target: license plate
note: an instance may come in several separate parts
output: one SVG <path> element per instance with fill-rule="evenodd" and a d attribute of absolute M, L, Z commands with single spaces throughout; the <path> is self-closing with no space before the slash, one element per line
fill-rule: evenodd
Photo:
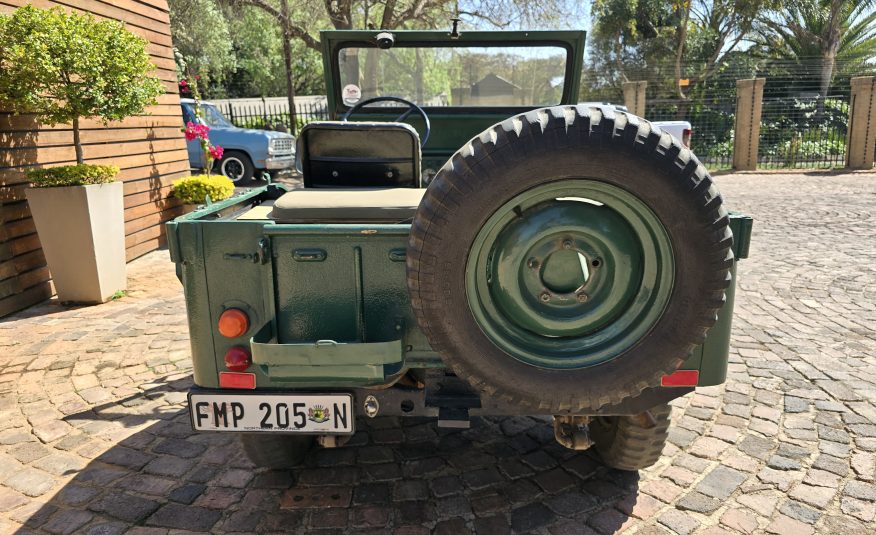
<path fill-rule="evenodd" d="M 348 394 L 250 394 L 246 395 L 203 393 L 191 393 L 188 398 L 193 428 L 198 431 L 274 432 L 289 433 L 337 434 L 350 434 L 354 432 L 354 420 L 352 396 Z"/>

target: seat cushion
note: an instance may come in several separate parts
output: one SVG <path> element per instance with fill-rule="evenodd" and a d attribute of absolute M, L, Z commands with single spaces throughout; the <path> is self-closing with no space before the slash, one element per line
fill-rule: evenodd
<path fill-rule="evenodd" d="M 425 191 L 418 188 L 358 188 L 354 189 L 298 189 L 287 192 L 275 202 L 270 217 L 280 223 L 353 223 L 359 222 L 378 223 L 396 223 L 412 219 Z"/>

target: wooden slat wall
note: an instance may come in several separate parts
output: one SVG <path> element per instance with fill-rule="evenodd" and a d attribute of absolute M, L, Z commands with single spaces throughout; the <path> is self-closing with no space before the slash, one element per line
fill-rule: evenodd
<path fill-rule="evenodd" d="M 70 10 L 88 11 L 100 18 L 111 18 L 125 22 L 129 30 L 149 40 L 148 51 L 167 92 L 147 114 L 104 126 L 99 120 L 82 121 L 82 137 L 84 156 L 87 163 L 118 165 L 122 169 L 118 178 L 124 182 L 127 257 L 129 261 L 165 245 L 164 222 L 179 215 L 181 209 L 177 202 L 167 198 L 172 180 L 189 174 L 187 152 L 181 131 L 182 123 L 172 49 L 167 0 L 0 0 L 0 12 L 7 12 L 28 3 L 41 8 L 57 6 Z M 0 110 L 0 317 L 24 308 L 54 295 L 50 277 L 24 194 L 27 185 L 23 170 L 27 168 L 75 163 L 70 125 L 42 126 L 33 117 L 11 115 Z"/>

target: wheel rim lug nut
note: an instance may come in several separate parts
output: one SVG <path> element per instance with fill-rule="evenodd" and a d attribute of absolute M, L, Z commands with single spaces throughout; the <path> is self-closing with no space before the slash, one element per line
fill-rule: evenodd
<path fill-rule="evenodd" d="M 567 250 L 571 249 L 573 245 L 573 243 L 572 241 L 567 239 L 568 240 L 564 240 L 562 244 L 562 247 Z"/>
<path fill-rule="evenodd" d="M 539 262 L 535 257 L 531 258 L 527 261 L 527 266 L 532 269 L 535 269 L 539 267 Z"/>
<path fill-rule="evenodd" d="M 546 302 L 550 300 L 551 296 L 548 292 L 543 292 L 540 296 L 541 300 L 544 302 Z"/>
<path fill-rule="evenodd" d="M 582 303 L 586 302 L 589 298 L 587 294 L 582 292 L 576 295 L 578 302 Z"/>

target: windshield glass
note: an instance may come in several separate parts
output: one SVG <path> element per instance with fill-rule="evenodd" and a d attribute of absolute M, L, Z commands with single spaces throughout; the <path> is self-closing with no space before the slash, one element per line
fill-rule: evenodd
<path fill-rule="evenodd" d="M 340 88 L 342 101 L 347 107 L 374 96 L 394 96 L 404 98 L 423 106 L 540 106 L 555 105 L 561 103 L 567 58 L 567 49 L 558 46 L 470 47 L 451 47 L 437 48 L 433 47 L 396 47 L 386 50 L 371 48 L 346 48 L 339 51 Z M 399 103 L 381 103 L 385 105 L 399 107 Z"/>
<path fill-rule="evenodd" d="M 203 120 L 208 126 L 215 127 L 230 127 L 232 126 L 220 111 L 214 105 L 201 103 L 200 107 L 202 112 Z"/>

